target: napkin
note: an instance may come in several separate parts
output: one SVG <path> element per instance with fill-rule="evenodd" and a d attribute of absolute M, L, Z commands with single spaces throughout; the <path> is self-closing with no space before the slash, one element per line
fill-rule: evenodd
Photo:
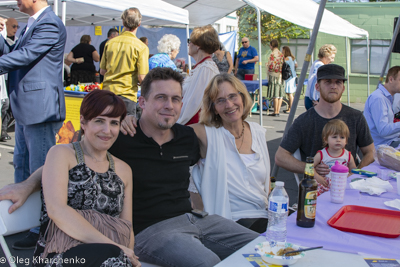
<path fill-rule="evenodd" d="M 393 189 L 392 185 L 387 181 L 384 181 L 375 176 L 370 178 L 355 181 L 350 183 L 349 185 L 351 189 L 356 189 L 362 191 L 360 192 L 365 192 L 371 195 L 376 194 L 374 195 L 379 195 L 389 190 Z"/>
<path fill-rule="evenodd" d="M 384 202 L 385 205 L 390 207 L 395 208 L 400 210 L 400 199 L 395 199 L 393 200 Z"/>

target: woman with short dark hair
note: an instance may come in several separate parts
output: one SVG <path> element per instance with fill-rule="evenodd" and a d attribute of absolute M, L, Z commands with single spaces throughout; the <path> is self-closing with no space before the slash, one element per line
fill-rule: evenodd
<path fill-rule="evenodd" d="M 42 180 L 42 214 L 39 238 L 33 255 L 43 260 L 33 263 L 33 267 L 52 266 L 61 266 L 64 260 L 80 258 L 83 261 L 74 265 L 85 266 L 141 266 L 133 251 L 134 239 L 132 224 L 132 199 L 133 185 L 131 168 L 125 163 L 107 152 L 119 135 L 120 123 L 126 114 L 126 109 L 122 100 L 110 91 L 94 90 L 85 96 L 82 102 L 80 113 L 81 128 L 83 135 L 82 141 L 54 146 L 49 150 L 43 169 Z"/>
<path fill-rule="evenodd" d="M 99 54 L 96 50 L 91 44 L 91 39 L 90 35 L 83 35 L 80 40 L 80 44 L 74 47 L 68 55 L 67 60 L 73 63 L 71 70 L 71 80 L 70 78 L 72 84 L 85 83 L 95 83 L 95 75 L 96 71 L 95 66 L 93 61 L 99 62 L 100 58 Z"/>

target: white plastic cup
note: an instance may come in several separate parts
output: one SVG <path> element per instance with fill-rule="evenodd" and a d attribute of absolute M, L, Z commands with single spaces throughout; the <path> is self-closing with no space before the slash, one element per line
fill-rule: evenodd
<path fill-rule="evenodd" d="M 344 199 L 345 191 L 347 182 L 347 178 L 349 170 L 346 166 L 341 165 L 338 161 L 336 161 L 334 167 L 333 165 L 330 172 L 331 176 L 331 185 L 330 190 L 331 202 L 336 203 L 343 203 Z"/>
<path fill-rule="evenodd" d="M 400 172 L 396 173 L 397 183 L 397 194 L 400 195 L 400 173 L 398 173 Z"/>

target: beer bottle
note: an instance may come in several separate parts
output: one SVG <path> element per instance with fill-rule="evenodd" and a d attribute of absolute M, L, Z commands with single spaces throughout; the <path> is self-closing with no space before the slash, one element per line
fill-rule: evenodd
<path fill-rule="evenodd" d="M 306 165 L 304 173 L 304 177 L 299 184 L 298 207 L 296 224 L 301 227 L 305 227 L 309 228 L 314 226 L 315 222 L 316 209 L 317 197 L 317 189 L 318 185 L 314 177 L 314 161 L 313 157 L 307 157 L 306 161 Z"/>

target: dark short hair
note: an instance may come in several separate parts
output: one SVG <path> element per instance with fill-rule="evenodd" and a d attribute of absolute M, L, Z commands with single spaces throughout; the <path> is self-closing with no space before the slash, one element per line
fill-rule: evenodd
<path fill-rule="evenodd" d="M 149 71 L 147 75 L 145 77 L 141 84 L 141 96 L 142 96 L 147 100 L 151 90 L 151 85 L 154 81 L 165 80 L 173 80 L 179 82 L 180 85 L 182 89 L 183 77 L 180 73 L 179 73 L 171 68 L 167 67 L 156 67 Z"/>
<path fill-rule="evenodd" d="M 113 28 L 109 29 L 109 30 L 107 34 L 107 37 L 112 37 L 110 36 L 114 33 L 119 33 L 119 31 L 117 29 Z"/>
<path fill-rule="evenodd" d="M 91 39 L 90 35 L 82 35 L 81 40 L 80 38 L 80 43 L 82 43 L 89 44 L 91 40 Z"/>
<path fill-rule="evenodd" d="M 400 70 L 400 66 L 395 66 L 391 67 L 388 71 L 387 76 L 386 74 L 386 79 L 385 83 L 388 83 L 389 81 L 389 77 L 394 77 L 392 78 L 396 79 Z"/>
<path fill-rule="evenodd" d="M 125 117 L 127 112 L 126 107 L 122 99 L 110 91 L 104 90 L 94 90 L 87 94 L 84 98 L 81 105 L 79 114 L 83 116 L 84 120 L 88 121 L 102 114 L 102 112 L 109 106 L 113 106 L 109 113 L 103 115 L 109 117 L 120 117 L 121 122 Z M 81 129 L 82 133 L 83 135 L 83 129 Z"/>
<path fill-rule="evenodd" d="M 144 44 L 148 38 L 144 36 L 139 38 Z"/>
<path fill-rule="evenodd" d="M 220 46 L 220 43 L 217 31 L 210 25 L 211 24 L 205 26 L 199 27 L 195 27 L 192 32 L 190 37 L 190 41 L 195 45 L 199 46 L 200 49 L 209 54 L 211 54 L 218 50 Z"/>

